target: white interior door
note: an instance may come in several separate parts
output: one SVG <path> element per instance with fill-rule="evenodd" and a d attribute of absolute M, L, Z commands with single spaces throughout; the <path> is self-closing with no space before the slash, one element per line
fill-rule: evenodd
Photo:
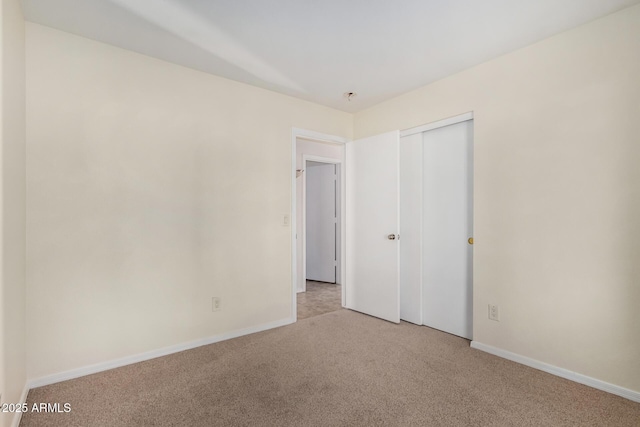
<path fill-rule="evenodd" d="M 308 161 L 305 168 L 306 178 L 306 205 L 305 209 L 306 217 L 305 221 L 306 233 L 306 279 L 311 280 L 332 283 L 336 283 L 337 255 L 337 184 L 336 165 Z"/>
<path fill-rule="evenodd" d="M 399 131 L 387 133 L 347 143 L 346 148 L 346 288 L 346 307 L 361 312 L 393 322 L 400 323 L 399 275 L 399 247 L 397 235 L 399 228 L 399 155 L 398 151 Z"/>
<path fill-rule="evenodd" d="M 428 326 L 470 339 L 472 339 L 472 246 L 468 242 L 469 237 L 473 236 L 472 206 L 473 182 L 473 121 L 469 120 L 464 122 L 423 132 L 423 305 L 423 323 Z"/>

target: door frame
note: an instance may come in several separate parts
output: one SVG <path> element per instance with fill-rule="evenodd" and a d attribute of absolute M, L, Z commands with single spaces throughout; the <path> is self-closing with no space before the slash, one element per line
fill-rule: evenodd
<path fill-rule="evenodd" d="M 454 116 L 439 120 L 422 125 L 402 130 L 400 130 L 400 137 L 402 137 L 424 132 L 451 125 L 470 120 L 474 120 L 474 111 L 469 112 Z"/>
<path fill-rule="evenodd" d="M 306 176 L 307 163 L 309 161 L 318 163 L 340 165 L 339 185 L 340 185 L 341 207 L 338 219 L 340 227 L 339 233 L 341 250 L 340 253 L 342 256 L 342 243 L 343 237 L 342 225 L 344 221 L 342 214 L 342 201 L 343 161 L 339 159 L 304 154 L 302 161 L 303 168 L 302 179 L 302 214 L 300 220 L 302 224 L 302 277 L 306 279 L 306 271 L 307 264 L 306 253 L 306 199 L 307 195 Z M 337 260 L 336 283 L 342 285 L 342 257 Z M 306 292 L 306 280 L 303 284 L 302 289 Z"/>
<path fill-rule="evenodd" d="M 350 139 L 323 133 L 293 127 L 291 135 L 291 149 L 292 155 L 291 162 L 291 204 L 290 208 L 291 246 L 291 263 L 292 267 L 291 272 L 291 322 L 297 322 L 297 274 L 299 266 L 297 264 L 297 224 L 299 219 L 297 217 L 297 205 L 296 180 L 297 169 L 296 165 L 297 161 L 297 149 L 296 144 L 298 139 L 304 139 L 319 143 L 339 145 L 343 152 L 343 160 L 346 144 Z M 341 250 L 340 265 L 340 278 L 342 294 L 342 306 L 345 307 L 346 265 L 345 225 L 346 211 L 345 163 L 338 161 L 341 165 L 341 179 L 340 186 L 341 190 L 340 229 L 341 240 L 340 245 Z M 307 163 L 303 157 L 303 166 Z M 328 159 L 334 162 L 336 159 Z M 307 262 L 303 259 L 303 263 Z"/>

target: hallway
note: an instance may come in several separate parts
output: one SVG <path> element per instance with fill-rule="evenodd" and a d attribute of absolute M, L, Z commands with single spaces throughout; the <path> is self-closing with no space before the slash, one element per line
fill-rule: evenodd
<path fill-rule="evenodd" d="M 301 292 L 297 294 L 297 319 L 300 320 L 339 310 L 342 308 L 341 299 L 341 286 L 337 284 L 318 282 L 306 280 L 306 292 Z"/>

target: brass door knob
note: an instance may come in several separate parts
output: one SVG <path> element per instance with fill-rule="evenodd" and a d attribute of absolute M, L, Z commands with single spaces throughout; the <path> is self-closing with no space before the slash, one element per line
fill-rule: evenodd
<path fill-rule="evenodd" d="M 468 239 L 468 243 L 471 245 L 475 244 L 474 243 L 474 239 L 475 238 L 471 237 Z"/>

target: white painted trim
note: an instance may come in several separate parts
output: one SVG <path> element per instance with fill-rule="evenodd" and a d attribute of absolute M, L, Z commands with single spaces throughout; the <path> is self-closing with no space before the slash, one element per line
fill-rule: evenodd
<path fill-rule="evenodd" d="M 15 403 L 21 404 L 25 404 L 27 400 L 27 396 L 30 388 L 29 388 L 26 383 L 25 386 L 20 397 L 20 400 Z M 20 411 L 19 413 L 15 413 L 12 421 L 11 422 L 11 427 L 19 427 L 19 425 L 21 421 L 22 414 Z"/>
<path fill-rule="evenodd" d="M 297 198 L 296 194 L 297 176 L 297 155 L 296 151 L 297 139 L 297 135 L 301 131 L 293 127 L 292 131 L 291 164 L 290 170 L 291 174 L 291 203 L 290 210 L 291 242 L 291 276 L 292 290 L 291 311 L 290 315 L 293 322 L 297 322 Z"/>
<path fill-rule="evenodd" d="M 313 131 L 297 128 L 292 128 L 292 132 L 294 143 L 296 138 L 302 138 L 311 140 L 319 142 L 330 143 L 341 145 L 350 141 L 345 138 Z"/>
<path fill-rule="evenodd" d="M 423 132 L 428 131 L 442 127 L 451 125 L 470 120 L 474 119 L 473 112 L 469 112 L 463 114 L 441 120 L 427 124 L 403 130 L 400 131 L 400 137 L 408 136 L 414 134 Z"/>
<path fill-rule="evenodd" d="M 338 159 L 313 155 L 304 154 L 303 157 L 303 162 L 309 161 L 321 163 L 336 164 L 342 164 L 342 160 Z"/>
<path fill-rule="evenodd" d="M 341 222 L 340 220 L 341 229 L 340 233 L 341 237 L 341 281 L 340 279 L 342 299 L 341 303 L 343 308 L 346 307 L 346 291 L 347 293 L 346 272 L 348 267 L 346 261 L 346 214 L 346 206 L 347 196 L 346 192 L 347 170 L 347 162 L 346 143 L 343 148 L 342 155 L 343 164 L 340 171 L 341 191 Z"/>
<path fill-rule="evenodd" d="M 640 403 L 640 392 L 631 390 L 571 371 L 514 353 L 476 341 L 472 341 L 470 347 L 477 349 L 530 367 L 564 378 L 582 384 Z"/>
<path fill-rule="evenodd" d="M 210 337 L 146 352 L 109 361 L 86 366 L 79 368 L 29 380 L 27 384 L 28 389 L 44 386 L 112 369 L 160 357 L 214 343 L 279 327 L 294 323 L 296 320 L 291 317 L 260 325 L 224 333 Z"/>

